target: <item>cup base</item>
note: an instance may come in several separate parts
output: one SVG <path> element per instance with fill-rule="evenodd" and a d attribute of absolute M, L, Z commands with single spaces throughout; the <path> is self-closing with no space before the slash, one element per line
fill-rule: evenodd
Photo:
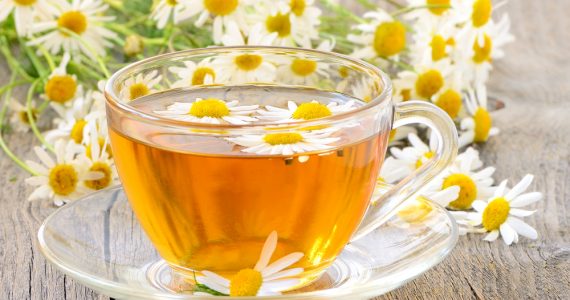
<path fill-rule="evenodd" d="M 192 294 L 193 281 L 186 275 L 172 269 L 158 254 L 140 227 L 120 186 L 95 193 L 69 204 L 58 210 L 45 220 L 38 233 L 40 249 L 48 261 L 79 282 L 103 294 L 120 299 L 200 299 L 204 297 Z M 422 221 L 406 226 L 396 217 L 368 235 L 346 246 L 342 253 L 326 271 L 309 285 L 286 292 L 283 296 L 267 297 L 271 299 L 330 299 L 332 295 L 336 297 L 349 297 L 353 299 L 366 299 L 389 292 L 426 271 L 438 263 L 451 251 L 457 240 L 457 227 L 443 207 L 434 205 L 429 217 Z M 240 300 L 249 298 L 240 296 Z"/>

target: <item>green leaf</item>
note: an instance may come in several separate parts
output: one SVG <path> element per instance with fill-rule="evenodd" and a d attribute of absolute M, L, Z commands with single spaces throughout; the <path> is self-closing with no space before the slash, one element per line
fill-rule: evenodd
<path fill-rule="evenodd" d="M 229 295 L 221 293 L 217 291 L 210 288 L 203 284 L 197 283 L 194 288 L 193 291 L 194 292 L 201 292 L 206 293 L 217 296 L 229 296 Z"/>

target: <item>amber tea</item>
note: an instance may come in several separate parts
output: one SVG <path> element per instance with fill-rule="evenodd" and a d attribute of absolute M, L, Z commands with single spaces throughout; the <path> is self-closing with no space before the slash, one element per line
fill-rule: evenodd
<path fill-rule="evenodd" d="M 305 269 L 302 276 L 306 281 L 316 277 L 336 258 L 358 226 L 368 207 L 385 151 L 388 135 L 363 129 L 366 124 L 356 124 L 339 129 L 329 136 L 336 141 L 325 148 L 287 155 L 244 152 L 245 146 L 234 143 L 220 131 L 218 135 L 205 135 L 202 131 L 165 132 L 120 117 L 111 119 L 111 140 L 115 159 L 125 191 L 140 222 L 160 254 L 172 266 L 185 272 L 207 270 L 230 276 L 243 269 L 255 266 L 266 238 L 273 230 L 279 234 L 278 243 L 273 257 L 278 258 L 293 252 L 301 252 L 305 255 L 293 266 Z M 150 112 L 162 109 L 174 102 L 193 102 L 196 98 L 237 100 L 245 104 L 269 105 L 286 108 L 288 100 L 305 103 L 315 100 L 324 105 L 336 101 L 339 105 L 352 101 L 356 108 L 364 103 L 345 95 L 308 89 L 277 87 L 236 86 L 166 91 L 138 99 L 129 104 L 142 111 Z"/>

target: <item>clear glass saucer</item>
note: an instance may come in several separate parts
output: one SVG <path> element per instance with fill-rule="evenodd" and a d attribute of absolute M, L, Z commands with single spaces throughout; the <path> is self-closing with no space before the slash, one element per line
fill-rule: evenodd
<path fill-rule="evenodd" d="M 181 276 L 174 273 L 158 255 L 137 221 L 121 187 L 116 187 L 95 193 L 65 206 L 55 212 L 45 220 L 38 233 L 41 251 L 48 261 L 79 282 L 103 294 L 120 299 L 196 299 L 205 297 L 190 294 L 191 284 Z M 456 224 L 444 208 L 433 204 L 428 215 L 419 222 L 408 223 L 395 216 L 383 226 L 355 242 L 348 245 L 340 256 L 319 280 L 304 288 L 288 292 L 282 296 L 263 297 L 271 299 L 329 299 L 334 298 L 365 299 L 387 293 L 420 275 L 442 261 L 458 241 Z M 245 300 L 250 297 L 238 297 Z"/>

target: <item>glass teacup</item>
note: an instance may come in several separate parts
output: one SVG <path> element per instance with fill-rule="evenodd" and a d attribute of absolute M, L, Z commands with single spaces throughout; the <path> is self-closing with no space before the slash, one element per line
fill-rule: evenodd
<path fill-rule="evenodd" d="M 391 99 L 391 83 L 385 73 L 370 64 L 341 55 L 310 50 L 270 47 L 219 47 L 166 54 L 141 61 L 118 71 L 106 86 L 107 112 L 113 154 L 125 192 L 139 221 L 159 253 L 173 269 L 191 276 L 219 276 L 230 279 L 246 271 L 257 272 L 265 280 L 289 280 L 295 287 L 315 280 L 334 260 L 348 242 L 364 235 L 382 224 L 406 198 L 413 196 L 452 161 L 457 151 L 455 126 L 445 113 L 427 102 L 410 101 L 393 105 Z M 413 174 L 376 199 L 372 198 L 392 129 L 408 123 L 419 123 L 429 126 L 436 134 L 438 145 L 433 157 Z"/>

